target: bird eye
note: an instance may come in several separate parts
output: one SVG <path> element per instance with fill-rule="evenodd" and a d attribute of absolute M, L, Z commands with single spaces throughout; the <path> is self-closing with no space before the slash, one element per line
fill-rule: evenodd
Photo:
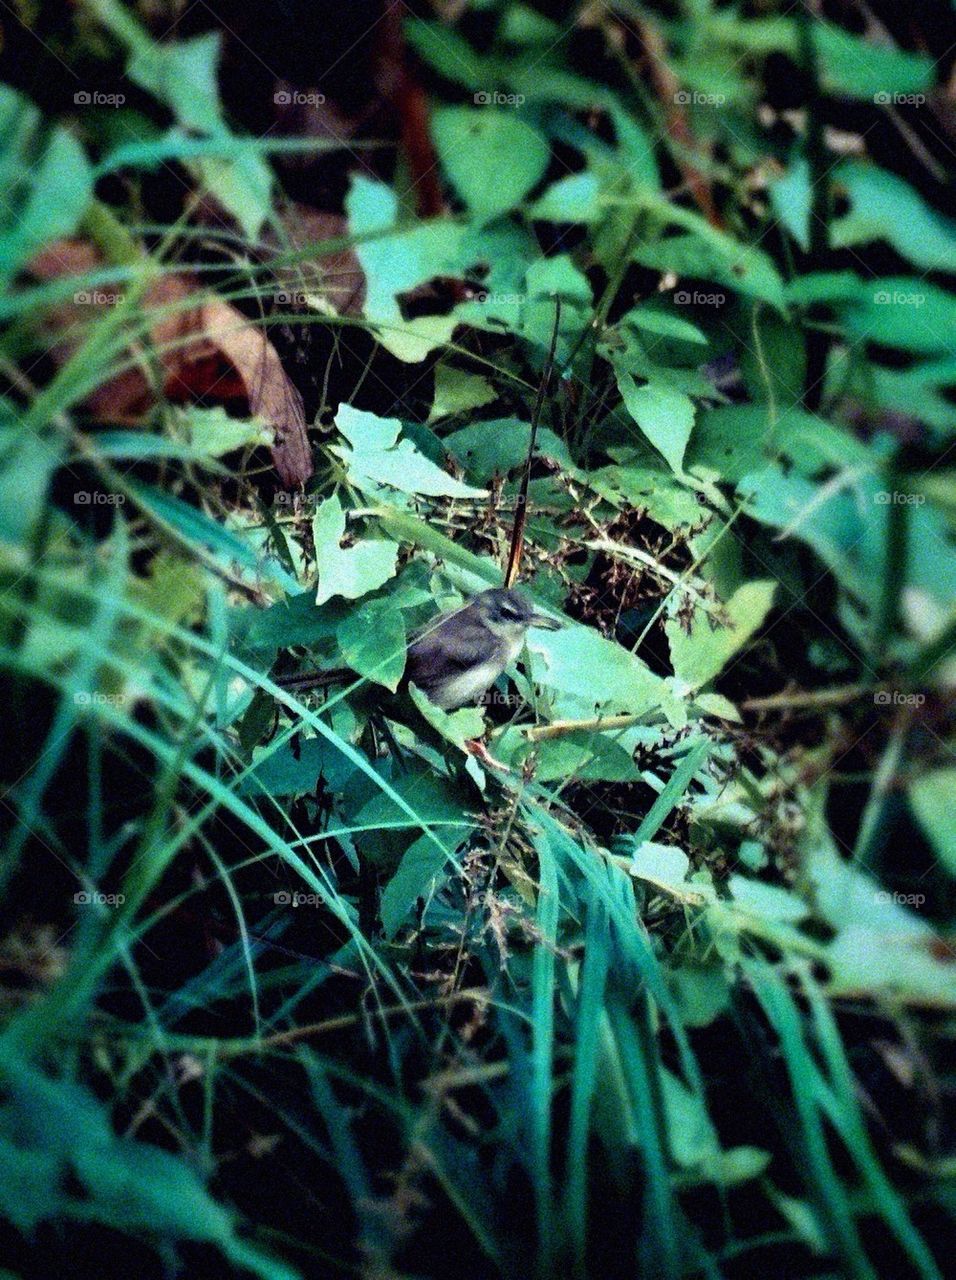
<path fill-rule="evenodd" d="M 502 606 L 502 614 L 510 620 L 517 621 L 523 621 L 523 614 L 517 609 L 509 605 Z"/>

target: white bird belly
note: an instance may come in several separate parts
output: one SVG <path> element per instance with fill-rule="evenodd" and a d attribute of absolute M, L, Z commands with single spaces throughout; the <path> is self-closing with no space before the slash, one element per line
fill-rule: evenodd
<path fill-rule="evenodd" d="M 476 701 L 491 685 L 503 671 L 505 665 L 499 660 L 493 660 L 468 669 L 442 686 L 440 692 L 436 690 L 432 697 L 438 706 L 445 710 L 452 710 Z"/>

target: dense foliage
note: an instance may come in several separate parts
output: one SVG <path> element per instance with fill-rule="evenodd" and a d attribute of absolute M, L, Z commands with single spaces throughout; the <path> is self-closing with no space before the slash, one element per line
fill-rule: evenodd
<path fill-rule="evenodd" d="M 278 3 L 251 10 L 85 0 L 6 7 L 0 107 L 0 674 L 6 710 L 0 963 L 0 1264 L 10 1276 L 506 1277 L 941 1276 L 956 1198 L 951 1043 L 956 1007 L 954 783 L 956 228 L 945 207 L 954 116 L 948 4 L 631 3 L 354 5 Z M 520 586 L 562 629 L 538 631 L 481 705 L 444 713 L 401 683 L 409 637 L 439 612 L 500 581 L 516 519 L 525 518 Z M 342 666 L 346 683 L 311 689 L 288 678 Z M 537 399 L 538 425 L 526 501 L 522 489 Z"/>

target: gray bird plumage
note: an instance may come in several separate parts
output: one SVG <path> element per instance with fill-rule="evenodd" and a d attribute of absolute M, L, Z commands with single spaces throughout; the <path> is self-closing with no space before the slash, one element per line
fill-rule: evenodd
<path fill-rule="evenodd" d="M 532 604 L 518 590 L 497 588 L 481 592 L 463 606 L 439 615 L 413 636 L 408 649 L 402 685 L 413 683 L 443 710 L 452 710 L 479 699 L 518 655 L 529 627 L 557 630 L 561 625 L 558 621 L 536 612 Z M 347 668 L 334 668 L 307 674 L 278 677 L 282 687 L 301 691 L 355 678 L 355 672 Z"/>
<path fill-rule="evenodd" d="M 483 591 L 461 608 L 444 613 L 424 628 L 409 647 L 405 678 L 419 688 L 443 710 L 452 710 L 480 698 L 517 656 L 530 627 L 556 630 L 561 623 L 535 611 L 531 603 L 517 590 L 496 588 Z"/>

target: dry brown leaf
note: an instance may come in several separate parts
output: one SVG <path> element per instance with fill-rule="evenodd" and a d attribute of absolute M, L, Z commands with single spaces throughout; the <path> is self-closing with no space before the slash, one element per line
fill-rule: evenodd
<path fill-rule="evenodd" d="M 279 300 L 300 307 L 307 304 L 307 299 L 324 300 L 339 315 L 361 315 L 365 297 L 365 279 L 358 259 L 352 248 L 342 248 L 330 253 L 306 257 L 293 267 L 278 268 L 276 273 L 286 297 Z M 340 214 L 324 212 L 302 204 L 290 204 L 280 214 L 289 249 L 302 251 L 327 241 L 346 238 L 348 234 L 348 220 Z"/>
<path fill-rule="evenodd" d="M 302 398 L 286 374 L 274 348 L 261 328 L 254 326 L 238 310 L 216 298 L 201 299 L 197 279 L 186 274 L 164 276 L 147 290 L 143 308 L 156 313 L 143 363 L 120 373 L 94 391 L 86 403 L 93 415 L 115 422 L 138 422 L 155 402 L 154 387 L 147 373 L 152 358 L 165 396 L 180 403 L 208 397 L 223 402 L 240 399 L 274 430 L 273 459 L 282 484 L 290 488 L 302 485 L 313 473 Z M 83 291 L 50 311 L 46 322 L 51 336 L 51 355 L 62 365 L 77 348 L 81 328 L 96 307 L 115 305 L 119 293 L 106 287 L 93 291 Z M 64 240 L 48 248 L 31 263 L 30 271 L 38 280 L 47 281 L 87 272 L 103 264 L 95 249 L 85 242 Z"/>

